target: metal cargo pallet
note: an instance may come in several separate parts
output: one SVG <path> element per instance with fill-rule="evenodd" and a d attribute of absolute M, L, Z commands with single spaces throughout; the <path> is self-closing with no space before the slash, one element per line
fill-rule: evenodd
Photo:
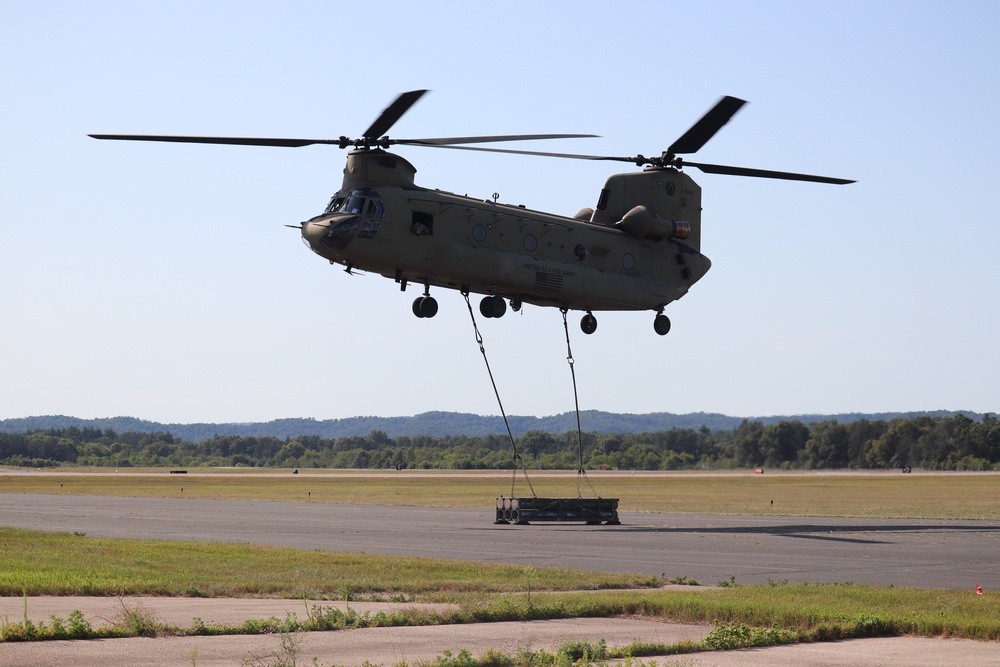
<path fill-rule="evenodd" d="M 581 522 L 589 524 L 598 524 L 619 525 L 617 498 L 541 498 L 535 497 L 523 498 L 501 497 L 497 498 L 495 524 L 511 524 L 525 525 L 534 522 Z"/>

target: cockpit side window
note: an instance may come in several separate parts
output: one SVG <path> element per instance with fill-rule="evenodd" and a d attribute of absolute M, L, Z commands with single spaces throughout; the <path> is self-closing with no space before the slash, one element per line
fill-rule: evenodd
<path fill-rule="evenodd" d="M 375 220 L 381 219 L 384 211 L 381 200 L 373 198 L 367 200 L 367 206 L 365 210 L 365 217 Z"/>
<path fill-rule="evenodd" d="M 334 195 L 331 199 L 324 213 L 329 214 L 334 213 L 340 211 L 342 207 L 346 200 L 346 197 Z"/>

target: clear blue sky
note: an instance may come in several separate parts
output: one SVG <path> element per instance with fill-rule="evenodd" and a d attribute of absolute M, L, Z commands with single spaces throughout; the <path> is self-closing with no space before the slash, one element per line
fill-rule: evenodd
<path fill-rule="evenodd" d="M 1000 226 L 995 199 L 1000 183 L 1000 2 L 363 2 L 40 2 L 0 2 L 0 295 L 0 418 L 61 413 L 85 418 L 124 415 L 169 422 L 261 421 L 286 417 L 397 416 L 436 410 L 496 414 L 497 408 L 461 295 L 439 290 L 440 315 L 420 321 L 409 312 L 414 293 L 376 276 L 349 276 L 306 250 L 290 225 L 319 213 L 340 183 L 345 152 L 324 145 L 297 149 L 98 142 L 87 132 L 320 137 L 359 134 L 399 92 L 432 89 L 392 130 L 396 137 L 568 132 L 600 134 L 602 138 L 533 144 L 524 148 L 618 155 L 660 152 L 725 93 L 751 101 L 696 157 L 700 161 L 855 178 L 854 186 L 829 186 L 691 173 L 703 188 L 703 249 L 714 269 L 669 311 L 674 330 L 664 339 L 652 332 L 652 313 L 603 313 L 596 335 L 583 336 L 572 313 L 571 332 L 582 408 L 624 412 L 720 412 L 736 416 L 941 409 L 1000 410 Z M 594 203 L 606 177 L 628 165 L 406 148 L 419 184 L 569 215 Z M 557 309 L 530 308 L 480 325 L 507 413 L 544 416 L 574 409 L 561 317 Z"/>

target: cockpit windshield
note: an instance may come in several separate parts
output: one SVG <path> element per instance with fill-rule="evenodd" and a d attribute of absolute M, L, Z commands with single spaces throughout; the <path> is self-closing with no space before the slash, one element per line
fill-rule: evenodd
<path fill-rule="evenodd" d="M 373 188 L 366 188 L 353 190 L 349 195 L 345 196 L 340 193 L 335 194 L 328 205 L 325 214 L 342 213 L 348 213 L 365 217 L 374 220 L 381 220 L 384 215 L 384 204 Z"/>
<path fill-rule="evenodd" d="M 385 205 L 375 190 L 370 188 L 352 190 L 347 196 L 341 193 L 335 194 L 328 205 L 324 215 L 340 214 L 335 225 L 323 236 L 322 243 L 337 252 L 343 252 L 355 237 L 369 240 L 374 239 L 380 230 L 385 212 Z"/>

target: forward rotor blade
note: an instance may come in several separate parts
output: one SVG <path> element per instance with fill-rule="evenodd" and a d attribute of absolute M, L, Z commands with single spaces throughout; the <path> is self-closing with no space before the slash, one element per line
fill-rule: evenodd
<path fill-rule="evenodd" d="M 738 98 L 727 96 L 722 99 L 685 133 L 671 145 L 667 152 L 672 155 L 695 153 L 709 141 L 731 118 L 746 102 Z"/>
<path fill-rule="evenodd" d="M 438 138 L 406 139 L 390 139 L 390 143 L 406 145 L 435 146 L 450 144 L 463 144 L 497 142 L 575 138 L 594 138 L 600 136 L 592 134 L 529 134 L 525 135 L 499 135 L 460 137 Z"/>
<path fill-rule="evenodd" d="M 707 173 L 753 177 L 813 182 L 842 185 L 857 182 L 852 180 L 804 174 L 720 165 L 684 161 L 678 166 L 687 167 L 693 167 Z"/>
<path fill-rule="evenodd" d="M 254 146 L 301 147 L 316 144 L 339 144 L 340 140 L 318 139 L 263 138 L 227 137 L 177 136 L 165 135 L 128 135 L 106 134 L 90 134 L 94 139 L 188 143 L 241 145 Z"/>
<path fill-rule="evenodd" d="M 340 145 L 345 143 L 350 144 L 355 142 L 345 142 L 343 138 L 339 139 L 258 138 L 244 137 L 218 137 L 196 136 L 89 134 L 95 139 L 213 144 L 284 147 L 300 147 L 318 144 Z M 425 146 L 439 146 L 445 144 L 479 143 L 570 138 L 590 138 L 599 136 L 591 134 L 532 134 L 530 135 L 504 135 L 411 139 L 389 139 L 390 144 Z"/>
<path fill-rule="evenodd" d="M 411 106 L 417 102 L 428 90 L 417 90 L 401 94 L 390 104 L 365 132 L 363 136 L 367 139 L 375 139 L 384 136 L 388 131 Z"/>

